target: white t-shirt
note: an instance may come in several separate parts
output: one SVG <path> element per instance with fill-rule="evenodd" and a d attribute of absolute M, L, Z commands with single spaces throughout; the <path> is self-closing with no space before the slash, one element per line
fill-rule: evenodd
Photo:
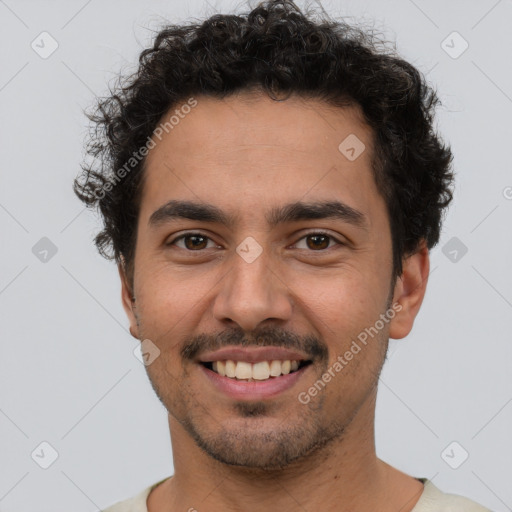
<path fill-rule="evenodd" d="M 424 490 L 412 512 L 491 512 L 490 510 L 475 502 L 467 498 L 453 494 L 447 494 L 438 489 L 432 482 L 425 478 L 418 478 L 424 485 Z M 117 503 L 106 509 L 102 512 L 148 512 L 147 505 L 147 498 L 152 490 L 166 479 L 165 479 L 149 487 L 130 499 Z"/>

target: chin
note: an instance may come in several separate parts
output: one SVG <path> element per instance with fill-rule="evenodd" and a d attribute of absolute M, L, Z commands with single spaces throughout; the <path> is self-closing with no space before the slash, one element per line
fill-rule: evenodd
<path fill-rule="evenodd" d="M 210 457 L 224 464 L 254 470 L 267 471 L 280 470 L 300 461 L 311 457 L 331 442 L 342 435 L 344 429 L 338 428 L 326 429 L 313 423 L 309 423 L 302 418 L 301 425 L 296 422 L 290 427 L 290 419 L 285 420 L 265 419 L 260 417 L 251 419 L 245 417 L 240 421 L 230 421 L 224 425 L 217 423 L 201 428 L 196 423 L 184 422 L 182 424 L 200 449 Z M 254 412 L 263 406 L 255 404 L 250 410 Z M 243 404 L 247 412 L 247 404 Z"/>

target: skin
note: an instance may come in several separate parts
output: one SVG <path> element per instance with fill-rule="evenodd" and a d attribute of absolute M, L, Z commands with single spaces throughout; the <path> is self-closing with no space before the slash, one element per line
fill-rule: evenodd
<path fill-rule="evenodd" d="M 133 276 L 127 276 L 120 264 L 123 305 L 130 321 L 130 333 L 139 340 L 151 339 L 161 353 L 146 369 L 156 393 L 168 411 L 175 475 L 154 489 L 147 500 L 149 512 L 196 510 L 200 511 L 322 510 L 335 511 L 373 510 L 403 512 L 411 511 L 423 491 L 423 484 L 377 458 L 374 439 L 375 405 L 378 379 L 385 357 L 389 338 L 401 339 L 409 333 L 424 297 L 429 269 L 428 250 L 423 242 L 415 253 L 404 258 L 402 274 L 393 285 L 391 233 L 385 203 L 377 188 L 371 171 L 372 133 L 357 107 L 333 108 L 318 100 L 293 97 L 279 103 L 257 93 L 244 93 L 221 100 L 197 96 L 198 105 L 152 148 L 147 158 L 138 227 Z M 256 343 L 256 334 L 263 333 L 278 346 L 280 332 L 295 334 L 299 342 L 309 335 L 325 356 L 313 361 L 293 387 L 272 398 L 258 401 L 236 401 L 219 392 L 204 376 L 200 365 L 182 356 L 182 349 L 203 334 L 212 343 L 224 343 L 223 334 L 238 333 L 232 340 Z M 264 215 L 270 208 L 297 201 L 339 200 L 365 214 L 365 228 L 337 219 L 302 220 L 269 228 Z M 149 226 L 151 214 L 171 199 L 208 203 L 238 217 L 231 229 L 220 224 L 182 219 Z M 392 303 L 402 308 L 307 405 L 297 399 L 299 392 L 308 390 L 365 329 L 373 325 Z M 356 134 L 367 148 L 355 161 L 349 161 L 337 148 L 349 134 Z M 250 264 L 235 250 L 250 235 L 261 245 L 262 253 Z M 184 240 L 165 246 L 187 230 L 209 237 L 198 241 L 199 249 Z M 307 236 L 320 229 L 332 236 L 316 245 Z"/>

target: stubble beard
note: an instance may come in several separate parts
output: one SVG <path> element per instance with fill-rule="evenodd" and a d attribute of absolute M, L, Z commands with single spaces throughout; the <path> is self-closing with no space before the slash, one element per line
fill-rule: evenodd
<path fill-rule="evenodd" d="M 256 471 L 270 472 L 288 467 L 294 463 L 314 456 L 333 441 L 342 437 L 345 428 L 337 424 L 330 424 L 326 429 L 316 417 L 315 406 L 300 415 L 300 423 L 290 424 L 289 418 L 284 418 L 280 425 L 270 429 L 263 426 L 267 415 L 268 405 L 262 402 L 249 403 L 239 402 L 234 405 L 236 417 L 244 419 L 241 426 L 233 428 L 220 428 L 216 425 L 209 432 L 205 421 L 198 421 L 187 415 L 180 423 L 200 449 L 210 457 L 224 464 L 241 467 Z"/>

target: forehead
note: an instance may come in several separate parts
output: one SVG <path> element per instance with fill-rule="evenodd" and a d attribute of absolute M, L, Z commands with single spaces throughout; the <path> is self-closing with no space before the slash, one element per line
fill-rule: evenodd
<path fill-rule="evenodd" d="M 333 107 L 320 100 L 294 96 L 282 101 L 276 101 L 261 93 L 243 93 L 222 99 L 200 96 L 195 98 L 196 104 L 193 108 L 182 108 L 187 102 L 176 105 L 161 119 L 160 127 L 173 116 L 173 121 L 159 137 L 152 136 L 156 146 L 147 155 L 140 216 L 148 218 L 152 210 L 174 198 L 218 203 L 234 210 L 239 206 L 249 207 L 265 203 L 274 204 L 330 195 L 330 199 L 349 199 L 362 206 L 376 190 L 371 169 L 372 131 L 363 121 L 361 111 L 357 106 Z M 357 154 L 355 160 L 352 153 L 343 152 L 353 147 Z"/>
<path fill-rule="evenodd" d="M 172 124 L 158 140 L 153 137 L 158 147 L 151 151 L 148 157 L 148 164 L 162 155 L 168 147 L 184 152 L 192 148 L 196 149 L 185 156 L 192 160 L 213 157 L 223 151 L 248 152 L 251 146 L 264 145 L 268 149 L 290 150 L 298 154 L 320 149 L 324 152 L 338 151 L 338 144 L 351 133 L 371 144 L 371 129 L 364 123 L 360 106 L 334 107 L 318 99 L 296 96 L 280 101 L 273 100 L 263 93 L 253 92 L 244 92 L 220 99 L 204 96 L 195 98 L 196 106 L 185 111 L 186 101 L 174 106 L 162 117 L 159 126 L 163 126 L 173 116 Z M 197 151 L 198 142 L 202 144 L 201 151 Z M 183 110 L 180 117 L 173 114 Z M 289 154 L 287 158 L 292 159 L 293 155 Z"/>

